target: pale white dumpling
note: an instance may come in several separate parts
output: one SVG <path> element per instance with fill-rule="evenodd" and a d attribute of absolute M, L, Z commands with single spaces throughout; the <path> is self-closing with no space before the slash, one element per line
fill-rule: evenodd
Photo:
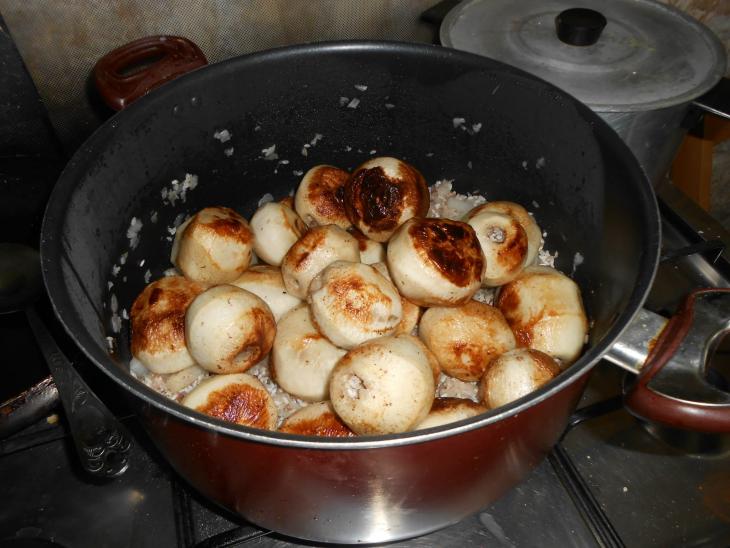
<path fill-rule="evenodd" d="M 507 201 L 493 201 L 474 208 L 468 215 L 474 216 L 484 211 L 500 213 L 516 219 L 524 229 L 528 240 L 528 247 L 525 261 L 525 265 L 531 265 L 535 263 L 542 241 L 542 236 L 540 228 L 535 220 L 524 207 L 516 203 Z"/>
<path fill-rule="evenodd" d="M 207 371 L 197 365 L 193 365 L 180 371 L 164 376 L 163 380 L 164 382 L 165 388 L 173 394 L 181 392 L 208 375 Z"/>
<path fill-rule="evenodd" d="M 322 270 L 334 261 L 341 260 L 356 262 L 360 260 L 359 250 L 357 241 L 350 233 L 336 225 L 326 225 L 312 228 L 289 249 L 281 264 L 281 271 L 286 289 L 292 295 L 302 299 L 306 297 L 311 280 Z"/>
<path fill-rule="evenodd" d="M 286 418 L 279 428 L 279 432 L 309 436 L 328 437 L 351 437 L 355 435 L 347 426 L 336 414 L 333 408 L 330 401 L 324 401 L 313 403 L 301 408 Z"/>
<path fill-rule="evenodd" d="M 271 375 L 280 387 L 291 394 L 306 401 L 319 401 L 329 399 L 328 387 L 331 373 L 337 362 L 347 351 L 338 348 L 321 335 L 312 323 L 309 308 L 303 304 L 282 317 L 278 323 L 269 363 Z"/>
<path fill-rule="evenodd" d="M 515 278 L 521 271 L 525 267 L 528 255 L 528 240 L 526 232 L 520 223 L 514 218 L 504 214 L 487 210 L 482 210 L 474 214 L 467 215 L 467 222 L 475 231 L 485 258 L 486 266 L 482 280 L 483 285 L 489 287 L 495 287 L 503 284 Z"/>
<path fill-rule="evenodd" d="M 169 276 L 149 283 L 135 300 L 130 311 L 131 339 L 131 352 L 149 371 L 159 374 L 171 374 L 195 365 L 195 360 L 187 348 L 183 326 L 187 308 L 197 295 L 204 291 L 205 286 L 179 276 Z"/>
<path fill-rule="evenodd" d="M 419 336 L 436 357 L 444 373 L 464 381 L 476 381 L 480 379 L 492 360 L 501 354 L 516 347 L 515 337 L 509 325 L 498 308 L 473 300 L 464 305 L 457 307 L 433 307 L 426 310 L 419 325 Z"/>
<path fill-rule="evenodd" d="M 560 373 L 560 368 L 556 361 L 546 354 L 532 349 L 520 348 L 505 353 L 494 360 L 480 382 L 479 394 L 481 402 L 491 409 L 507 404 L 534 391 Z"/>
<path fill-rule="evenodd" d="M 422 422 L 417 425 L 415 429 L 422 429 L 440 426 L 461 420 L 473 417 L 486 412 L 488 408 L 469 399 L 453 398 L 436 398 L 428 415 Z"/>
<path fill-rule="evenodd" d="M 264 301 L 253 293 L 232 285 L 225 284 L 213 287 L 198 295 L 188 308 L 185 318 L 185 336 L 190 353 L 200 366 L 213 373 L 233 373 L 246 371 L 266 356 L 271 348 L 276 331 L 276 324 L 272 313 Z"/>
<path fill-rule="evenodd" d="M 421 316 L 421 308 L 401 295 L 402 318 L 395 331 L 395 334 L 412 334 Z M 387 266 L 386 262 L 379 262 L 371 264 L 379 273 L 392 282 Z"/>
<path fill-rule="evenodd" d="M 369 160 L 357 167 L 345 184 L 344 203 L 348 218 L 357 229 L 370 239 L 380 242 L 386 242 L 398 227 L 410 218 L 425 216 L 429 209 L 430 201 L 430 194 L 425 180 L 419 171 L 409 164 L 398 159 L 390 157 L 377 157 Z"/>
<path fill-rule="evenodd" d="M 182 405 L 218 419 L 246 426 L 270 430 L 275 429 L 278 419 L 277 410 L 273 399 L 264 386 L 259 380 L 251 375 L 243 373 L 236 374 L 214 375 L 202 380 L 182 401 Z"/>
<path fill-rule="evenodd" d="M 232 209 L 224 207 L 209 207 L 200 211 L 177 228 L 171 254 L 171 261 L 187 279 L 210 285 L 225 283 L 235 280 L 250 265 L 253 254 L 253 235 L 246 220 Z"/>
<path fill-rule="evenodd" d="M 375 263 L 386 261 L 385 246 L 381 243 L 367 237 L 358 230 L 354 229 L 349 232 L 357 239 L 360 253 L 360 262 L 371 265 Z"/>
<path fill-rule="evenodd" d="M 515 335 L 518 345 L 539 350 L 559 360 L 564 366 L 572 363 L 580 356 L 588 331 L 588 323 L 578 285 L 566 275 L 552 268 L 544 266 L 532 266 L 525 269 L 517 278 L 500 288 L 495 304 L 502 312 Z"/>
<path fill-rule="evenodd" d="M 336 261 L 320 272 L 311 282 L 308 298 L 307 298 L 315 325 L 336 346 L 349 349 L 367 340 L 394 333 L 402 318 L 401 296 L 391 282 L 371 266 L 356 262 Z"/>
<path fill-rule="evenodd" d="M 435 393 L 434 377 L 428 356 L 429 350 L 415 337 L 408 335 L 400 335 L 372 339 L 350 350 L 338 363 L 332 373 L 330 384 L 330 397 L 334 408 L 340 418 L 356 433 L 362 435 L 390 434 L 411 430 L 425 418 L 431 407 Z"/>
<path fill-rule="evenodd" d="M 270 265 L 279 266 L 288 250 L 302 235 L 306 230 L 306 225 L 294 211 L 280 202 L 269 202 L 264 204 L 255 212 L 250 221 L 250 227 L 254 236 L 254 251 L 259 258 Z"/>
<path fill-rule="evenodd" d="M 288 293 L 284 285 L 280 269 L 276 267 L 265 265 L 257 265 L 250 268 L 230 284 L 251 292 L 260 297 L 270 308 L 277 322 L 285 313 L 299 305 L 302 300 Z"/>
<path fill-rule="evenodd" d="M 485 265 L 483 254 L 473 228 L 466 223 L 445 219 L 420 218 L 407 221 L 392 235 L 387 248 L 387 264 L 392 280 L 401 294 L 414 303 L 423 306 L 454 306 L 467 303 L 480 287 Z"/>

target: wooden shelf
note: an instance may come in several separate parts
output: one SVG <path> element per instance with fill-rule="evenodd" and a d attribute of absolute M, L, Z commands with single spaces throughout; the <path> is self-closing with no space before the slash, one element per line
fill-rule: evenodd
<path fill-rule="evenodd" d="M 671 168 L 671 177 L 673 184 L 704 209 L 709 211 L 711 196 L 712 162 L 715 145 L 726 140 L 730 139 L 730 120 L 710 114 L 704 115 L 703 137 L 688 134 L 681 145 Z"/>

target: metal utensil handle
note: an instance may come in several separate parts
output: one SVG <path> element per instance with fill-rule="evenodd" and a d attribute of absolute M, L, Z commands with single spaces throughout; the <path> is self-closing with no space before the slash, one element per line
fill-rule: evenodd
<path fill-rule="evenodd" d="M 33 308 L 31 307 L 26 310 L 26 315 L 37 342 L 46 360 L 58 390 L 75 446 L 83 468 L 94 476 L 107 478 L 116 477 L 125 472 L 129 465 L 129 454 L 132 444 L 130 436 L 108 409 L 89 388 L 67 358 L 63 355 L 54 339 Z"/>
<path fill-rule="evenodd" d="M 710 385 L 704 379 L 704 366 L 711 347 L 730 327 L 730 288 L 698 290 L 689 295 L 681 309 L 667 323 L 650 349 L 648 356 L 636 380 L 628 389 L 625 396 L 625 402 L 630 411 L 643 419 L 685 429 L 711 433 L 730 433 L 730 395 Z M 683 396 L 669 395 L 665 388 L 681 388 L 684 392 L 700 395 L 702 402 Z M 663 370 L 672 372 L 660 379 L 659 373 Z"/>

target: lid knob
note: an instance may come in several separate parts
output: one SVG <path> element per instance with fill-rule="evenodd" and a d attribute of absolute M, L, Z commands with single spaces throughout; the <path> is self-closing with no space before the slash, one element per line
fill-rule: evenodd
<path fill-rule="evenodd" d="M 571 8 L 561 12 L 555 17 L 556 30 L 558 38 L 564 43 L 575 46 L 588 46 L 596 43 L 607 23 L 606 19 L 600 12 L 585 8 Z"/>

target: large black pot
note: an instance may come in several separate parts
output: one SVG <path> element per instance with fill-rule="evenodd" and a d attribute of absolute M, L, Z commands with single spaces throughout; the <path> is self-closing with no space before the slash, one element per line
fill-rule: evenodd
<path fill-rule="evenodd" d="M 553 86 L 523 72 L 485 58 L 438 47 L 389 43 L 350 42 L 299 46 L 250 55 L 195 71 L 151 93 L 108 121 L 73 157 L 52 194 L 43 227 L 41 247 L 44 278 L 57 315 L 83 351 L 131 397 L 155 443 L 183 477 L 207 496 L 260 525 L 302 538 L 342 542 L 393 540 L 428 532 L 459 520 L 481 508 L 527 475 L 558 439 L 592 368 L 637 313 L 650 287 L 658 259 L 660 232 L 657 206 L 650 185 L 627 147 L 597 115 Z M 116 338 L 116 352 L 109 353 L 111 293 L 125 309 L 143 287 L 147 268 L 155 280 L 169 267 L 170 240 L 166 229 L 180 213 L 189 214 L 207 205 L 229 205 L 249 218 L 264 192 L 283 198 L 298 184 L 299 173 L 320 162 L 351 169 L 373 154 L 397 156 L 415 165 L 431 183 L 443 178 L 453 179 L 456 190 L 519 202 L 531 209 L 546 235 L 546 248 L 560 252 L 555 265 L 579 283 L 592 326 L 590 340 L 581 359 L 540 390 L 505 407 L 452 426 L 406 434 L 348 440 L 303 438 L 233 426 L 197 413 L 164 398 L 130 377 L 127 324 Z M 187 173 L 197 174 L 199 185 L 173 206 L 162 204 L 161 189 Z M 132 216 L 142 220 L 139 245 L 131 250 L 127 232 Z M 227 128 L 234 137 L 224 144 L 213 138 L 214 131 Z M 278 160 L 265 159 L 262 151 L 274 145 Z M 129 257 L 116 275 L 112 271 L 126 251 Z M 356 109 L 346 106 L 354 96 L 360 99 Z"/>

